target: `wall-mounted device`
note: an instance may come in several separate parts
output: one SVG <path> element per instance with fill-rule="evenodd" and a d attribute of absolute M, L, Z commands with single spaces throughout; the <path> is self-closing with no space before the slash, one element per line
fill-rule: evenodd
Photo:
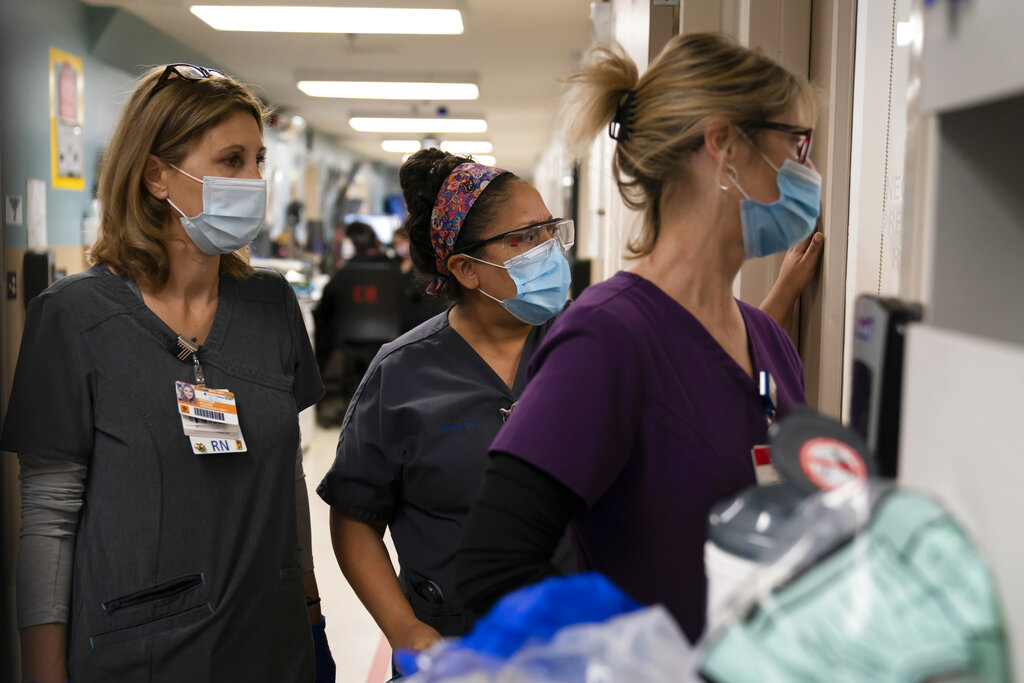
<path fill-rule="evenodd" d="M 904 345 L 906 330 L 909 323 L 920 321 L 922 316 L 921 306 L 891 298 L 860 294 L 855 303 L 855 332 L 851 391 L 850 426 L 865 439 L 870 456 L 875 459 L 879 476 L 895 478 L 897 474 Z"/>
<path fill-rule="evenodd" d="M 55 263 L 55 254 L 51 251 L 26 251 L 23 260 L 23 288 L 26 310 L 31 299 L 41 293 L 55 281 L 56 274 Z"/>

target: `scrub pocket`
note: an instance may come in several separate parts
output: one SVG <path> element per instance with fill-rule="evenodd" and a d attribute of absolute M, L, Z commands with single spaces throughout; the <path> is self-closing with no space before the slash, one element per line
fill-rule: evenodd
<path fill-rule="evenodd" d="M 193 624 L 212 614 L 214 610 L 207 600 L 208 587 L 204 573 L 195 573 L 182 576 L 124 595 L 102 602 L 100 606 L 109 628 L 90 637 L 90 649 L 95 650 L 103 646 L 143 637 Z"/>
<path fill-rule="evenodd" d="M 439 603 L 434 603 L 427 600 L 414 591 L 410 591 L 406 596 L 410 603 L 416 617 L 421 621 L 433 627 L 444 637 L 461 636 L 468 632 L 470 625 L 468 615 L 457 610 L 454 606 L 447 602 Z"/>

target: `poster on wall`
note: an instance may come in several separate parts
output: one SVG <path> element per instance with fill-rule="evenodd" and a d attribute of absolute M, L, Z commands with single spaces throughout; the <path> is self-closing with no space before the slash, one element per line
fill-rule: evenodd
<path fill-rule="evenodd" d="M 85 186 L 84 177 L 84 166 L 85 162 L 83 140 L 84 116 L 84 79 L 81 59 L 51 46 L 49 52 L 49 84 L 52 186 L 58 189 L 83 190 Z"/>

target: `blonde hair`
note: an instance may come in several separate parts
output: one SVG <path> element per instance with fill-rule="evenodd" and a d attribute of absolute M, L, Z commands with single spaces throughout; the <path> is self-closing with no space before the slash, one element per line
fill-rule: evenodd
<path fill-rule="evenodd" d="M 581 71 L 569 78 L 570 86 L 561 106 L 568 148 L 581 158 L 595 138 L 624 108 L 629 110 L 624 133 L 620 133 L 613 157 L 613 174 L 625 205 L 644 214 L 640 234 L 629 241 L 628 248 L 633 258 L 649 254 L 657 241 L 660 227 L 659 206 L 671 183 L 679 182 L 681 171 L 693 153 L 702 147 L 706 126 L 713 116 L 735 124 L 766 120 L 800 105 L 813 122 L 817 112 L 817 95 L 807 79 L 793 74 L 761 53 L 743 47 L 727 36 L 705 32 L 673 37 L 641 78 L 633 61 L 619 48 L 596 48 L 589 53 Z M 623 107 L 632 90 L 631 105 Z"/>
<path fill-rule="evenodd" d="M 173 74 L 156 88 L 165 68 L 156 67 L 145 74 L 129 97 L 101 162 L 98 175 L 98 197 L 101 201 L 102 211 L 98 237 L 90 252 L 90 259 L 127 274 L 144 287 L 162 289 L 169 277 L 166 224 L 173 211 L 167 202 L 152 196 L 144 182 L 144 170 L 150 154 L 168 163 L 180 164 L 194 145 L 207 131 L 237 111 L 252 113 L 262 134 L 266 111 L 262 103 L 243 85 L 227 76 L 192 81 Z M 237 278 L 247 277 L 253 273 L 247 247 L 220 257 L 220 273 Z"/>

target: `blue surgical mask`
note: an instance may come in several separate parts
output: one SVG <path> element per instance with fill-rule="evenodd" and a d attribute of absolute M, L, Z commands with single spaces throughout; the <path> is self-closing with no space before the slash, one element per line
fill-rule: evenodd
<path fill-rule="evenodd" d="M 570 266 L 556 240 L 552 239 L 498 265 L 467 255 L 467 258 L 497 267 L 505 268 L 516 285 L 517 295 L 510 299 L 500 300 L 480 289 L 481 293 L 496 301 L 515 317 L 529 325 L 541 325 L 560 312 L 566 303 L 571 282 Z"/>
<path fill-rule="evenodd" d="M 256 236 L 265 217 L 267 200 L 267 184 L 265 179 L 247 179 L 205 176 L 201 180 L 172 165 L 179 172 L 203 185 L 203 212 L 194 217 L 188 217 L 168 198 L 168 203 L 181 214 L 181 222 L 189 237 L 201 251 L 210 255 L 231 253 L 248 245 Z"/>
<path fill-rule="evenodd" d="M 765 156 L 765 160 L 777 171 L 776 183 L 780 191 L 780 200 L 767 204 L 751 199 L 734 177 L 732 182 L 745 197 L 740 202 L 742 232 L 746 258 L 755 258 L 784 251 L 798 244 L 813 232 L 820 211 L 821 191 L 821 176 L 813 169 L 787 158 L 781 168 L 776 168 Z"/>

